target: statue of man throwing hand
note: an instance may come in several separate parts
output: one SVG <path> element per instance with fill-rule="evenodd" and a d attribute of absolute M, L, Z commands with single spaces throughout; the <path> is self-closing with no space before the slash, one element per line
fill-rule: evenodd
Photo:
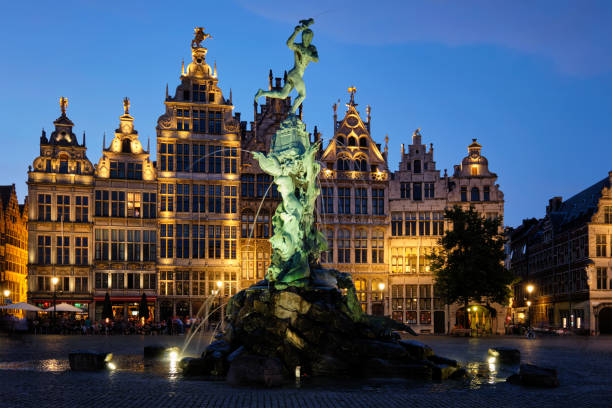
<path fill-rule="evenodd" d="M 311 17 L 310 19 L 299 21 L 300 25 L 296 26 L 293 33 L 287 41 L 287 46 L 294 51 L 295 59 L 294 67 L 288 72 L 286 81 L 284 87 L 280 90 L 265 91 L 261 89 L 256 93 L 255 100 L 262 96 L 265 96 L 278 99 L 285 99 L 294 88 L 299 93 L 292 104 L 291 113 L 295 114 L 302 103 L 306 96 L 306 91 L 303 77 L 305 69 L 311 61 L 318 62 L 318 54 L 315 46 L 311 44 L 313 33 L 308 27 L 315 22 Z M 295 43 L 296 35 L 302 31 L 302 43 Z"/>

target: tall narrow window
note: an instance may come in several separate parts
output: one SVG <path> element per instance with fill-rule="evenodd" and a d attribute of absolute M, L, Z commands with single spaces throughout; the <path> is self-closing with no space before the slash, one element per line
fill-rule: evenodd
<path fill-rule="evenodd" d="M 413 200 L 418 201 L 422 200 L 422 183 L 413 183 Z"/>
<path fill-rule="evenodd" d="M 607 289 L 607 268 L 605 267 L 598 267 L 596 268 L 597 276 L 597 289 L 601 290 L 603 289 Z"/>
<path fill-rule="evenodd" d="M 189 236 L 190 228 L 189 224 L 176 224 L 176 258 L 189 258 Z"/>
<path fill-rule="evenodd" d="M 38 248 L 37 246 L 38 253 L 38 263 L 44 265 L 49 265 L 51 262 L 51 236 L 45 235 L 38 235 Z"/>
<path fill-rule="evenodd" d="M 189 212 L 189 184 L 176 184 L 176 212 Z"/>
<path fill-rule="evenodd" d="M 367 231 L 363 229 L 357 229 L 355 232 L 354 243 L 355 263 L 367 263 L 367 251 L 368 247 L 367 242 Z"/>
<path fill-rule="evenodd" d="M 612 224 L 612 206 L 605 206 L 604 209 L 604 223 L 607 224 Z"/>
<path fill-rule="evenodd" d="M 141 243 L 141 230 L 127 230 L 127 261 L 140 261 L 141 259 L 140 253 Z"/>
<path fill-rule="evenodd" d="M 188 172 L 192 169 L 190 169 L 189 158 L 190 160 L 189 144 L 179 143 L 176 146 L 176 171 L 183 172 Z"/>
<path fill-rule="evenodd" d="M 160 198 L 161 202 L 160 209 L 162 211 L 167 211 L 171 212 L 174 211 L 174 185 L 167 183 L 160 183 Z"/>
<path fill-rule="evenodd" d="M 142 180 L 142 164 L 140 163 L 128 163 L 127 166 L 127 177 L 128 179 L 137 180 Z"/>
<path fill-rule="evenodd" d="M 209 155 L 208 159 L 209 165 L 208 172 L 210 173 L 221 174 L 222 153 L 223 155 L 222 147 L 214 145 L 209 145 Z"/>
<path fill-rule="evenodd" d="M 192 257 L 198 259 L 204 259 L 206 256 L 206 232 L 206 226 L 202 225 L 192 225 Z"/>
<path fill-rule="evenodd" d="M 141 201 L 142 195 L 139 193 L 127 192 L 127 216 L 129 217 L 140 218 L 141 214 Z"/>
<path fill-rule="evenodd" d="M 221 225 L 208 225 L 208 259 L 221 259 Z"/>
<path fill-rule="evenodd" d="M 109 230 L 105 229 L 95 229 L 95 260 L 109 260 Z"/>
<path fill-rule="evenodd" d="M 70 222 L 70 196 L 66 195 L 57 195 L 57 221 Z"/>
<path fill-rule="evenodd" d="M 490 187 L 488 186 L 484 186 L 483 191 L 483 201 L 490 201 Z"/>
<path fill-rule="evenodd" d="M 125 217 L 126 213 L 125 212 L 125 202 L 126 204 L 125 195 L 125 191 L 111 191 L 111 217 Z"/>
<path fill-rule="evenodd" d="M 84 265 L 88 264 L 88 237 L 84 236 L 76 236 L 75 239 L 75 265 Z"/>
<path fill-rule="evenodd" d="M 350 208 L 350 204 L 351 188 L 339 187 L 338 190 L 338 214 L 351 214 Z"/>
<path fill-rule="evenodd" d="M 255 175 L 251 174 L 241 174 L 241 197 L 255 197 Z"/>
<path fill-rule="evenodd" d="M 111 260 L 116 261 L 125 261 L 125 230 L 121 230 L 111 229 Z"/>
<path fill-rule="evenodd" d="M 425 198 L 427 199 L 431 199 L 435 197 L 435 192 L 434 183 L 425 183 Z"/>
<path fill-rule="evenodd" d="M 75 196 L 75 221 L 80 222 L 88 222 L 88 196 Z"/>
<path fill-rule="evenodd" d="M 202 144 L 192 144 L 192 172 L 206 172 L 206 145 Z"/>
<path fill-rule="evenodd" d="M 400 198 L 406 198 L 406 199 L 410 198 L 410 183 L 408 182 L 401 182 L 400 185 Z"/>
<path fill-rule="evenodd" d="M 421 172 L 421 161 L 419 160 L 414 160 L 413 168 L 413 172 L 416 174 L 422 173 Z"/>
<path fill-rule="evenodd" d="M 416 212 L 407 212 L 405 216 L 405 235 L 408 236 L 416 236 L 417 234 L 416 216 Z"/>
<path fill-rule="evenodd" d="M 460 198 L 462 202 L 467 202 L 467 188 L 466 186 L 462 186 L 460 192 Z"/>
<path fill-rule="evenodd" d="M 372 211 L 374 215 L 384 215 L 384 189 L 373 188 L 372 191 Z"/>
<path fill-rule="evenodd" d="M 144 230 L 143 233 L 143 261 L 155 261 L 157 256 L 156 251 L 156 243 L 157 239 L 155 230 Z"/>
<path fill-rule="evenodd" d="M 56 249 L 56 254 L 57 256 L 56 260 L 56 264 L 61 265 L 67 265 L 70 263 L 69 258 L 70 245 L 70 241 L 69 237 L 61 236 L 57 236 Z"/>
<path fill-rule="evenodd" d="M 340 229 L 338 232 L 338 263 L 350 263 L 350 252 L 351 248 L 350 237 L 350 231 L 346 229 Z"/>
<path fill-rule="evenodd" d="M 444 235 L 444 213 L 442 212 L 434 212 L 433 214 L 432 231 L 432 235 Z"/>
<path fill-rule="evenodd" d="M 333 187 L 322 187 L 321 190 L 322 192 L 321 197 L 322 203 L 321 212 L 324 214 L 332 214 L 334 213 L 333 204 Z"/>
<path fill-rule="evenodd" d="M 429 236 L 431 231 L 430 228 L 431 221 L 430 217 L 431 217 L 429 212 L 420 212 L 419 215 L 419 235 L 424 236 Z"/>
<path fill-rule="evenodd" d="M 391 224 L 392 230 L 392 236 L 402 236 L 403 234 L 403 213 L 399 212 L 396 212 L 392 213 L 392 220 Z"/>
<path fill-rule="evenodd" d="M 142 206 L 143 212 L 143 218 L 156 218 L 156 193 L 143 193 L 142 197 L 143 207 Z"/>
<path fill-rule="evenodd" d="M 236 240 L 237 238 L 236 233 L 237 235 L 236 226 L 224 226 L 224 259 L 236 259 L 237 244 Z"/>
<path fill-rule="evenodd" d="M 160 258 L 173 258 L 174 230 L 174 226 L 171 224 L 160 224 Z"/>
<path fill-rule="evenodd" d="M 221 208 L 222 193 L 221 192 L 221 185 L 209 185 L 208 204 L 208 213 L 222 213 Z"/>
<path fill-rule="evenodd" d="M 338 171 L 349 171 L 350 167 L 349 166 L 349 160 L 340 158 L 340 159 L 337 160 L 337 165 L 336 167 Z"/>
<path fill-rule="evenodd" d="M 235 214 L 237 211 L 237 186 L 224 186 L 224 213 L 229 214 Z"/>
<path fill-rule="evenodd" d="M 38 194 L 38 221 L 51 221 L 51 194 Z"/>
<path fill-rule="evenodd" d="M 372 237 L 371 241 L 372 249 L 372 263 L 384 263 L 384 231 L 376 229 L 372 231 Z"/>
<path fill-rule="evenodd" d="M 160 148 L 159 152 L 160 164 L 161 171 L 174 171 L 174 144 L 170 143 L 160 143 Z"/>
<path fill-rule="evenodd" d="M 480 192 L 478 188 L 479 187 L 473 187 L 471 190 L 471 200 L 469 201 L 480 201 Z"/>
<path fill-rule="evenodd" d="M 607 255 L 607 236 L 603 234 L 596 234 L 596 256 L 599 257 L 606 257 Z"/>
<path fill-rule="evenodd" d="M 365 188 L 355 188 L 355 214 L 367 214 L 367 189 Z"/>
<path fill-rule="evenodd" d="M 109 199 L 109 191 L 103 190 L 95 190 L 95 215 L 99 217 L 108 217 L 109 215 L 110 200 Z"/>
<path fill-rule="evenodd" d="M 237 174 L 237 147 L 225 147 L 224 152 L 224 173 L 229 174 Z"/>
<path fill-rule="evenodd" d="M 206 212 L 206 203 L 205 201 L 206 185 L 202 184 L 200 185 L 194 184 L 192 188 L 192 212 Z"/>

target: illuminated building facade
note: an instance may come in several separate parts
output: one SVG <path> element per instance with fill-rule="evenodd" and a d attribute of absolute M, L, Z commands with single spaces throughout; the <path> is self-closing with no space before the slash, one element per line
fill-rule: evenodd
<path fill-rule="evenodd" d="M 349 88 L 350 97 L 344 117 L 338 121 L 337 114 L 337 104 L 333 105 L 334 113 L 334 135 L 321 154 L 322 171 L 320 176 L 321 194 L 318 203 L 318 220 L 321 230 L 328 240 L 329 248 L 322 258 L 322 266 L 351 273 L 362 308 L 369 313 L 380 315 L 384 314 L 384 295 L 388 288 L 388 266 L 385 245 L 388 233 L 389 185 L 389 173 L 387 163 L 387 146 L 383 154 L 379 145 L 374 142 L 370 133 L 370 107 L 366 107 L 367 117 L 364 121 L 357 110 L 354 96 L 356 88 Z"/>
<path fill-rule="evenodd" d="M 159 245 L 158 254 L 159 318 L 164 319 L 172 315 L 187 316 L 196 314 L 207 297 L 221 298 L 235 294 L 239 286 L 240 273 L 239 242 L 240 220 L 239 216 L 240 160 L 239 116 L 232 116 L 233 107 L 231 97 L 225 98 L 218 84 L 217 72 L 206 63 L 207 50 L 195 40 L 192 44 L 192 61 L 182 72 L 174 96 L 166 95 L 165 112 L 158 120 L 157 130 L 158 222 Z"/>
<path fill-rule="evenodd" d="M 433 143 L 429 147 L 422 143 L 422 137 L 418 129 L 413 136 L 407 152 L 402 144 L 399 170 L 395 172 L 390 183 L 390 217 L 388 249 L 389 253 L 389 277 L 390 315 L 395 319 L 410 324 L 417 332 L 446 333 L 458 323 L 457 314 L 464 312 L 456 305 L 446 305 L 443 299 L 434 291 L 434 280 L 427 257 L 438 245 L 438 241 L 449 226 L 444 217 L 444 210 L 457 205 L 465 209 L 471 206 L 485 217 L 503 217 L 504 207 L 504 196 L 496 183 L 497 175 L 489 171 L 487 159 L 481 155 L 481 145 L 474 140 L 468 147 L 468 154 L 459 165 L 454 166 L 454 176 L 448 176 L 447 172 L 441 177 L 435 161 Z M 505 309 L 495 304 L 498 317 L 487 323 L 493 326 L 485 328 L 494 332 L 503 332 Z"/>
<path fill-rule="evenodd" d="M 612 171 L 608 176 L 564 201 L 559 197 L 550 198 L 544 218 L 523 220 L 523 224 L 509 232 L 510 261 L 511 269 L 522 280 L 514 286 L 512 317 L 514 324 L 525 324 L 529 319 L 533 327 L 569 330 L 593 334 L 612 334 Z M 526 290 L 530 284 L 534 288 L 531 294 Z"/>
<path fill-rule="evenodd" d="M 94 227 L 93 236 L 93 255 L 94 265 L 92 277 L 93 301 L 96 321 L 102 316 L 104 296 L 109 293 L 115 318 L 130 317 L 138 313 L 138 306 L 145 292 L 150 309 L 150 317 L 155 317 L 154 308 L 157 292 L 157 274 L 156 270 L 157 250 L 157 193 L 156 170 L 149 158 L 149 149 L 144 150 L 138 138 L 138 132 L 134 129 L 133 118 L 129 113 L 129 99 L 124 98 L 124 114 L 119 117 L 120 123 L 108 148 L 103 144 L 102 156 L 95 170 L 95 188 L 92 202 Z"/>
<path fill-rule="evenodd" d="M 2 298 L 5 304 L 4 291 L 9 290 L 8 298 L 12 303 L 25 302 L 27 297 L 27 203 L 19 205 L 14 185 L 0 186 L 0 289 Z"/>
<path fill-rule="evenodd" d="M 50 307 L 55 293 L 58 302 L 67 302 L 86 309 L 91 305 L 92 234 L 93 228 L 92 210 L 94 183 L 94 169 L 86 154 L 85 133 L 81 145 L 73 132 L 74 123 L 66 116 L 67 99 L 62 97 L 60 101 L 61 115 L 54 123 L 55 128 L 48 139 L 43 129 L 40 139 L 40 155 L 34 161 L 28 172 L 28 219 L 27 223 L 28 237 L 28 302 L 44 307 Z M 53 284 L 53 277 L 57 278 L 57 284 Z"/>

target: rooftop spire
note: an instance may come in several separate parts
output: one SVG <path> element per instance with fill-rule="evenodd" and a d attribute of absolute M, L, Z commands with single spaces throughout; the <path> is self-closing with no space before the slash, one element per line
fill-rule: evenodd
<path fill-rule="evenodd" d="M 269 90 L 272 90 L 273 78 L 273 73 L 271 68 L 269 71 Z"/>
<path fill-rule="evenodd" d="M 103 151 L 105 148 L 105 140 L 106 134 L 104 131 L 103 136 Z"/>
<path fill-rule="evenodd" d="M 166 100 L 167 100 L 169 96 L 168 87 L 168 82 L 166 85 L 166 92 L 165 96 Z"/>
<path fill-rule="evenodd" d="M 217 70 L 216 59 L 214 63 L 214 68 L 213 77 L 215 77 L 216 79 L 217 75 Z"/>
<path fill-rule="evenodd" d="M 185 72 L 184 59 L 182 60 L 181 75 L 185 75 Z"/>
<path fill-rule="evenodd" d="M 86 143 L 86 134 L 84 130 L 83 133 L 83 137 L 82 146 L 85 147 Z"/>
<path fill-rule="evenodd" d="M 352 86 L 348 88 L 348 92 L 350 93 L 350 105 L 355 105 L 354 99 L 354 95 L 356 91 L 356 87 Z"/>

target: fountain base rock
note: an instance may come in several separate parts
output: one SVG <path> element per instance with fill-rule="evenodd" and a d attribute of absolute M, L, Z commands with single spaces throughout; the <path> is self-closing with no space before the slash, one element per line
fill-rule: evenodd
<path fill-rule="evenodd" d="M 301 288 L 294 287 L 278 290 L 263 281 L 238 293 L 228 303 L 226 314 L 227 323 L 225 333 L 205 350 L 198 367 L 207 368 L 198 375 L 226 377 L 234 384 L 258 384 L 275 385 L 279 383 L 279 369 L 286 378 L 294 378 L 298 365 L 301 375 L 312 377 L 379 377 L 384 376 L 426 379 L 445 379 L 452 376 L 457 370 L 457 362 L 435 356 L 431 348 L 416 341 L 400 340 L 399 330 L 415 334 L 408 326 L 385 317 L 376 317 L 364 314 L 351 296 L 337 287 L 325 286 Z"/>

